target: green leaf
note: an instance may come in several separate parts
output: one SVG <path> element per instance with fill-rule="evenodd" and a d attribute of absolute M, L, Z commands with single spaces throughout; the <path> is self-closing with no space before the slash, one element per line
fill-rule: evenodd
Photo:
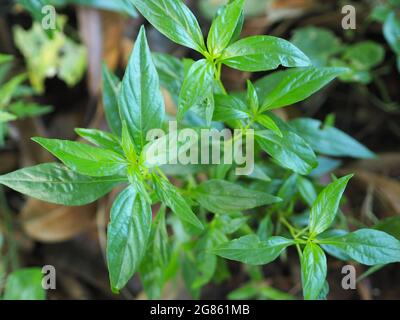
<path fill-rule="evenodd" d="M 127 126 L 125 120 L 123 123 L 121 139 L 121 146 L 125 155 L 126 159 L 132 164 L 136 164 L 137 158 L 137 154 L 135 149 L 134 142 L 131 137 Z"/>
<path fill-rule="evenodd" d="M 391 8 L 387 5 L 378 5 L 374 7 L 370 15 L 370 18 L 375 21 L 378 21 L 382 23 L 384 22 L 390 13 L 391 12 Z"/>
<path fill-rule="evenodd" d="M 258 236 L 260 240 L 266 240 L 273 235 L 274 226 L 270 215 L 266 215 L 261 221 L 258 228 L 257 232 L 257 236 Z"/>
<path fill-rule="evenodd" d="M 178 119 L 182 119 L 185 112 L 196 105 L 201 104 L 208 95 L 213 86 L 213 80 L 214 74 L 212 65 L 208 60 L 202 59 L 194 63 L 190 68 L 183 82 L 179 97 L 178 114 Z"/>
<path fill-rule="evenodd" d="M 315 27 L 313 26 L 306 27 L 295 30 L 292 38 L 291 42 L 306 54 L 310 59 L 314 65 L 320 67 L 327 66 L 330 58 L 343 49 L 343 46 L 340 39 L 329 29 Z"/>
<path fill-rule="evenodd" d="M 215 108 L 213 116 L 213 121 L 227 121 L 244 119 L 248 119 L 249 115 L 247 112 L 247 108 L 245 104 L 239 99 L 233 96 L 229 95 L 222 95 L 216 94 L 214 97 L 215 104 Z"/>
<path fill-rule="evenodd" d="M 179 162 L 182 166 L 186 166 L 180 162 L 181 156 L 187 156 L 187 152 L 193 148 L 198 149 L 199 140 L 198 137 L 192 135 L 189 139 L 176 139 L 181 131 L 177 131 L 173 131 L 169 133 L 155 139 L 147 144 L 142 152 L 141 158 L 143 161 L 143 165 L 148 168 L 161 167 L 167 165 L 178 165 Z"/>
<path fill-rule="evenodd" d="M 210 229 L 198 240 L 195 246 L 194 251 L 197 253 L 196 258 L 196 269 L 197 273 L 196 278 L 191 285 L 192 289 L 200 288 L 210 282 L 215 273 L 217 265 L 217 257 L 213 254 L 209 252 L 216 246 L 229 240 L 224 235 L 220 230 L 216 229 Z"/>
<path fill-rule="evenodd" d="M 136 150 L 140 153 L 146 142 L 146 135 L 149 130 L 156 128 L 161 128 L 164 117 L 165 110 L 163 98 L 161 93 L 158 75 L 151 56 L 150 50 L 147 43 L 144 27 L 142 27 L 139 34 L 124 77 L 123 79 L 119 103 L 121 114 L 126 123 L 130 133 L 135 143 Z"/>
<path fill-rule="evenodd" d="M 272 300 L 280 300 L 278 301 L 285 300 L 296 300 L 296 298 L 294 296 L 282 291 L 276 289 L 266 285 L 264 285 L 258 290 L 260 291 L 259 293 L 262 298 Z"/>
<path fill-rule="evenodd" d="M 354 232 L 341 236 L 320 240 L 321 243 L 330 245 L 343 251 L 353 259 L 358 262 L 367 265 L 373 265 L 386 264 L 396 262 L 400 262 L 400 241 L 385 232 L 371 229 L 361 229 Z"/>
<path fill-rule="evenodd" d="M 177 215 L 180 220 L 188 223 L 201 230 L 204 228 L 201 222 L 193 212 L 190 207 L 186 201 L 176 188 L 170 182 L 163 178 L 153 175 L 153 181 L 155 185 L 155 191 L 158 196 L 161 200 L 164 203 Z"/>
<path fill-rule="evenodd" d="M 314 186 L 311 181 L 301 176 L 298 176 L 297 179 L 298 191 L 299 189 L 300 194 L 306 203 L 311 207 L 315 201 L 317 197 L 317 194 L 315 189 Z"/>
<path fill-rule="evenodd" d="M 111 133 L 105 131 L 94 129 L 90 129 L 78 128 L 74 130 L 79 136 L 85 139 L 89 142 L 99 147 L 115 151 L 115 152 L 120 153 L 122 151 L 119 145 L 119 140 L 117 136 Z"/>
<path fill-rule="evenodd" d="M 260 124 L 264 127 L 270 130 L 282 138 L 283 136 L 283 135 L 280 129 L 277 125 L 272 118 L 265 114 L 261 114 L 256 117 L 256 122 Z"/>
<path fill-rule="evenodd" d="M 216 56 L 222 52 L 230 43 L 240 19 L 243 12 L 243 8 L 244 0 L 234 0 L 221 9 L 221 11 L 216 17 L 213 21 L 208 35 L 207 42 L 207 46 L 209 51 L 212 55 Z"/>
<path fill-rule="evenodd" d="M 182 85 L 185 74 L 184 69 L 184 62 L 181 60 L 171 55 L 158 53 L 153 53 L 153 60 L 159 75 L 161 86 L 167 89 L 172 96 L 175 103 L 178 104 L 178 99 Z"/>
<path fill-rule="evenodd" d="M 259 288 L 254 284 L 247 284 L 233 291 L 228 294 L 228 299 L 231 300 L 248 300 L 253 298 L 257 296 L 259 292 Z"/>
<path fill-rule="evenodd" d="M 46 296 L 45 291 L 42 286 L 42 282 L 43 274 L 39 268 L 27 268 L 21 269 L 15 271 L 8 276 L 5 286 L 4 296 L 4 300 L 45 300 Z"/>
<path fill-rule="evenodd" d="M 257 114 L 258 109 L 259 107 L 259 103 L 258 96 L 256 90 L 250 80 L 247 80 L 247 98 L 246 100 L 248 109 L 252 111 L 253 114 Z"/>
<path fill-rule="evenodd" d="M 8 112 L 2 111 L 0 109 L 0 123 L 4 123 L 18 119 L 17 118 L 17 116 Z"/>
<path fill-rule="evenodd" d="M 375 42 L 371 41 L 364 41 L 356 44 L 347 48 L 344 53 L 343 56 L 344 59 L 350 62 L 351 67 L 357 70 L 369 70 L 383 62 L 385 55 L 385 51 L 383 47 L 379 44 Z"/>
<path fill-rule="evenodd" d="M 154 220 L 147 250 L 139 269 L 141 280 L 147 295 L 149 299 L 155 299 L 160 298 L 165 279 L 166 269 L 170 260 L 170 252 L 168 244 L 168 235 L 165 220 L 165 208 L 161 208 Z"/>
<path fill-rule="evenodd" d="M 110 280 L 114 293 L 123 288 L 136 271 L 142 260 L 146 250 L 151 229 L 152 212 L 150 205 L 145 198 L 130 185 L 118 195 L 111 209 L 111 219 L 108 227 L 107 240 L 107 260 L 110 276 Z"/>
<path fill-rule="evenodd" d="M 324 285 L 327 273 L 327 264 L 326 257 L 322 249 L 317 245 L 311 242 L 308 242 L 303 252 L 301 259 L 301 271 L 302 277 L 303 295 L 306 300 L 316 300 L 318 297 Z"/>
<path fill-rule="evenodd" d="M 85 46 L 78 44 L 66 36 L 62 31 L 54 30 L 53 36 L 49 38 L 42 26 L 40 22 L 34 22 L 31 29 L 26 30 L 19 26 L 15 26 L 13 29 L 14 38 L 16 45 L 24 57 L 27 65 L 29 79 L 34 90 L 39 93 L 44 93 L 45 78 L 57 76 L 61 79 L 66 82 L 68 86 L 72 86 L 78 83 L 85 73 L 87 64 L 87 54 Z M 67 20 L 65 16 L 57 15 L 57 24 L 60 30 L 65 26 Z"/>
<path fill-rule="evenodd" d="M 226 65 L 235 69 L 251 72 L 272 70 L 277 68 L 281 65 L 287 67 L 306 67 L 311 64 L 306 55 L 288 41 L 278 38 L 270 36 L 254 36 L 242 39 L 234 43 L 225 49 L 220 59 L 221 62 Z"/>
<path fill-rule="evenodd" d="M 6 54 L 0 53 L 0 64 L 4 64 L 12 61 L 13 60 L 13 56 L 12 55 L 8 55 Z"/>
<path fill-rule="evenodd" d="M 343 177 L 331 183 L 322 190 L 319 194 L 311 209 L 310 216 L 310 234 L 317 235 L 321 233 L 330 227 L 336 216 L 337 211 L 339 207 L 342 196 L 350 179 L 354 176 L 352 174 Z"/>
<path fill-rule="evenodd" d="M 251 174 L 247 175 L 247 179 L 248 178 L 254 179 L 266 182 L 270 182 L 271 180 L 271 179 L 266 171 L 263 166 L 256 163 L 255 162 L 253 171 Z"/>
<path fill-rule="evenodd" d="M 294 241 L 281 237 L 272 237 L 266 240 L 262 241 L 255 235 L 248 235 L 220 245 L 213 249 L 213 253 L 227 259 L 232 260 L 239 261 L 246 264 L 255 265 L 262 265 L 267 264 L 275 260 L 281 253 L 287 247 L 294 244 Z"/>
<path fill-rule="evenodd" d="M 311 148 L 305 140 L 291 130 L 282 120 L 270 113 L 268 115 L 272 118 L 279 128 L 282 133 L 282 137 L 272 132 L 264 130 L 265 131 L 256 131 L 255 136 L 256 140 L 262 149 L 268 153 L 280 166 L 290 169 L 297 173 L 305 175 L 311 172 L 311 170 L 317 166 L 317 161 L 316 156 Z"/>
<path fill-rule="evenodd" d="M 202 33 L 199 25 L 195 17 L 188 7 L 180 0 L 131 0 L 140 13 L 160 32 L 173 41 L 179 44 L 193 49 L 201 53 L 205 52 L 206 50 Z"/>
<path fill-rule="evenodd" d="M 387 218 L 380 221 L 376 224 L 373 228 L 377 230 L 383 231 L 391 235 L 399 240 L 400 240 L 400 216 L 392 216 L 394 217 Z"/>
<path fill-rule="evenodd" d="M 332 67 L 320 68 L 311 67 L 309 68 L 301 68 L 283 71 L 281 73 L 280 81 L 274 84 L 272 88 L 266 96 L 261 108 L 262 111 L 279 108 L 293 104 L 306 99 L 326 85 L 338 76 L 348 71 L 346 68 L 330 68 Z"/>
<path fill-rule="evenodd" d="M 99 148 L 78 142 L 64 140 L 40 138 L 33 138 L 31 139 L 46 149 L 65 164 L 69 168 L 81 174 L 95 177 L 110 176 L 120 174 L 127 166 L 126 160 L 120 155 L 113 151 Z"/>
<path fill-rule="evenodd" d="M 103 62 L 102 69 L 102 83 L 103 89 L 102 93 L 103 97 L 103 103 L 105 114 L 106 119 L 108 124 L 110 128 L 116 135 L 120 135 L 122 128 L 122 124 L 120 116 L 119 104 L 118 104 L 120 89 L 120 82 L 118 78 L 113 74 Z"/>
<path fill-rule="evenodd" d="M 1 109 L 8 105 L 16 92 L 17 89 L 27 78 L 26 74 L 21 74 L 19 75 L 14 77 L 6 83 L 1 86 L 0 91 L 0 109 Z"/>
<path fill-rule="evenodd" d="M 330 246 L 332 245 L 321 244 L 321 246 L 325 252 L 338 259 L 344 261 L 348 261 L 352 259 L 342 250 L 336 247 Z M 332 238 L 338 236 L 342 236 L 348 234 L 349 232 L 345 230 L 339 229 L 330 229 L 318 235 L 317 239 L 321 239 Z"/>
<path fill-rule="evenodd" d="M 5 142 L 5 137 L 7 133 L 8 127 L 6 123 L 0 122 L 0 146 L 3 146 Z"/>
<path fill-rule="evenodd" d="M 29 117 L 35 117 L 43 115 L 49 113 L 54 110 L 52 106 L 45 106 L 39 105 L 35 103 L 31 103 L 23 101 L 18 101 L 8 106 L 8 110 L 15 114 L 19 119 L 21 119 Z"/>
<path fill-rule="evenodd" d="M 397 17 L 395 12 L 393 10 L 387 17 L 384 24 L 383 31 L 385 37 L 387 42 L 388 42 L 393 51 L 398 55 L 400 55 L 400 19 Z"/>
<path fill-rule="evenodd" d="M 281 199 L 266 193 L 245 188 L 240 185 L 230 182 L 222 180 L 209 180 L 204 182 L 194 189 L 192 195 L 199 204 L 206 209 L 214 213 L 221 214 L 246 210 L 279 202 Z"/>
<path fill-rule="evenodd" d="M 290 125 L 296 133 L 302 136 L 311 146 L 316 152 L 327 155 L 340 157 L 344 156 L 356 158 L 372 158 L 376 156 L 370 150 L 342 131 L 336 128 L 328 126 L 323 126 L 322 122 L 318 120 L 307 118 L 299 118 L 290 122 Z"/>
<path fill-rule="evenodd" d="M 48 163 L 22 169 L 0 176 L 0 183 L 23 194 L 45 201 L 63 205 L 78 206 L 87 204 L 93 202 L 106 194 L 116 186 L 127 180 L 120 177 L 110 177 L 98 178 L 81 175 L 57 163 Z"/>

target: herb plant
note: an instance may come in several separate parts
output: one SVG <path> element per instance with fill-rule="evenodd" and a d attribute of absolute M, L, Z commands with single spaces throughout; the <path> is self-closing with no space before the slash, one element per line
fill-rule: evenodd
<path fill-rule="evenodd" d="M 43 115 L 51 111 L 53 109 L 49 106 L 43 106 L 30 102 L 26 101 L 28 97 L 34 95 L 34 92 L 31 87 L 24 85 L 27 79 L 27 75 L 23 73 L 10 77 L 10 72 L 13 67 L 13 57 L 10 55 L 0 54 L 0 147 L 4 145 L 9 122 L 14 120 Z"/>
<path fill-rule="evenodd" d="M 400 20 L 399 16 L 400 6 L 400 1 L 396 0 L 390 0 L 376 7 L 372 10 L 371 17 L 372 20 L 381 22 L 383 25 L 383 33 L 386 40 L 390 47 L 397 56 L 397 67 L 400 73 L 400 39 L 399 41 L 400 33 Z"/>
<path fill-rule="evenodd" d="M 231 1 L 217 12 L 205 42 L 197 20 L 182 0 L 131 0 L 132 4 L 154 27 L 174 42 L 197 51 L 203 57 L 198 60 L 178 59 L 165 54 L 152 54 L 148 46 L 144 26 L 140 30 L 122 82 L 104 66 L 103 71 L 103 101 L 110 132 L 93 129 L 76 129 L 77 134 L 92 144 L 39 137 L 32 138 L 62 162 L 42 164 L 0 176 L 0 183 L 26 195 L 57 204 L 77 206 L 93 202 L 116 188 L 122 189 L 113 203 L 107 237 L 107 260 L 112 291 L 119 292 L 138 270 L 146 292 L 150 298 L 160 297 L 165 284 L 181 275 L 193 297 L 199 297 L 203 286 L 212 281 L 223 281 L 229 274 L 226 260 L 235 260 L 250 265 L 263 265 L 273 262 L 290 247 L 296 247 L 301 267 L 304 299 L 324 299 L 328 293 L 326 253 L 347 262 L 353 260 L 366 265 L 381 265 L 400 261 L 400 241 L 385 232 L 371 229 L 362 229 L 350 232 L 345 216 L 339 208 L 346 187 L 352 175 L 341 177 L 324 187 L 320 186 L 317 178 L 339 166 L 340 162 L 330 157 L 372 158 L 374 154 L 328 121 L 324 124 L 317 120 L 305 118 L 284 121 L 272 111 L 306 99 L 336 78 L 348 72 L 347 68 L 315 66 L 301 50 L 286 40 L 264 35 L 239 39 L 243 23 L 243 0 Z M 146 136 L 150 130 L 166 127 L 165 107 L 160 85 L 168 90 L 178 107 L 177 118 L 180 128 L 226 127 L 240 130 L 241 135 L 248 135 L 248 129 L 253 129 L 256 146 L 254 171 L 248 177 L 235 176 L 233 164 L 152 166 L 146 150 L 163 139 L 147 142 Z M 223 66 L 247 72 L 261 72 L 274 70 L 281 66 L 291 69 L 271 73 L 254 83 L 248 80 L 246 92 L 227 92 L 221 79 Z M 262 285 L 250 297 L 277 297 L 278 291 Z M 292 298 L 282 292 L 279 298 Z M 270 156 L 267 160 L 262 155 L 265 151 Z M 252 286 L 261 276 L 254 276 Z M 166 176 L 173 177 L 176 186 Z"/>

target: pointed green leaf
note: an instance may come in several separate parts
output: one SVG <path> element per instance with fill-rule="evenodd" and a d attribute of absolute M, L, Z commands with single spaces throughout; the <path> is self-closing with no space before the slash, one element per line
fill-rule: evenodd
<path fill-rule="evenodd" d="M 311 172 L 317 165 L 317 159 L 315 154 L 309 145 L 298 135 L 291 131 L 289 127 L 284 124 L 282 120 L 271 114 L 268 114 L 278 126 L 282 134 L 282 137 L 272 132 L 264 130 L 265 131 L 256 131 L 255 136 L 256 140 L 262 149 L 266 152 L 281 166 L 292 170 L 297 173 L 305 175 Z"/>
<path fill-rule="evenodd" d="M 247 80 L 247 98 L 246 100 L 248 109 L 250 110 L 255 114 L 257 113 L 259 106 L 259 102 L 257 93 L 253 85 L 250 80 Z"/>
<path fill-rule="evenodd" d="M 330 227 L 336 216 L 337 211 L 339 207 L 342 196 L 350 179 L 354 176 L 352 174 L 343 177 L 331 183 L 322 190 L 319 194 L 311 209 L 310 216 L 310 233 L 315 236 L 321 233 Z"/>
<path fill-rule="evenodd" d="M 194 213 L 184 198 L 175 187 L 168 181 L 153 174 L 153 181 L 155 185 L 155 191 L 160 199 L 167 206 L 177 215 L 179 219 L 188 223 L 201 230 L 204 228 L 201 222 Z"/>
<path fill-rule="evenodd" d="M 277 124 L 276 124 L 272 118 L 265 114 L 261 114 L 256 117 L 256 122 L 260 124 L 264 127 L 272 131 L 280 137 L 281 137 L 282 139 L 283 135 Z"/>
<path fill-rule="evenodd" d="M 146 250 L 151 229 L 152 212 L 150 204 L 130 185 L 118 195 L 111 209 L 111 219 L 108 227 L 107 240 L 107 260 L 110 277 L 110 281 L 114 292 L 117 292 L 124 287 L 136 271 L 142 260 Z"/>
<path fill-rule="evenodd" d="M 206 52 L 203 36 L 199 25 L 195 17 L 188 7 L 180 0 L 131 0 L 140 13 L 160 32 L 173 41 L 181 45 L 194 49 L 201 53 Z"/>
<path fill-rule="evenodd" d="M 321 243 L 326 244 L 339 249 L 344 252 L 353 259 L 358 262 L 367 265 L 375 265 L 386 264 L 396 262 L 400 262 L 400 241 L 385 232 L 371 229 L 361 229 L 354 232 L 346 234 L 342 236 L 334 237 L 320 240 Z"/>
<path fill-rule="evenodd" d="M 170 250 L 168 240 L 168 235 L 165 220 L 165 207 L 162 207 L 154 220 L 147 250 L 139 269 L 141 280 L 145 291 L 149 299 L 156 299 L 161 297 L 162 290 L 166 279 L 165 275 L 167 271 L 167 267 L 170 260 Z"/>
<path fill-rule="evenodd" d="M 316 300 L 324 286 L 327 273 L 327 264 L 326 257 L 322 249 L 317 245 L 313 243 L 309 242 L 306 246 L 303 252 L 301 259 L 301 271 L 302 277 L 303 295 L 306 300 Z"/>
<path fill-rule="evenodd" d="M 255 235 L 248 235 L 220 245 L 213 249 L 213 253 L 227 259 L 233 260 L 252 265 L 262 265 L 267 264 L 275 260 L 281 253 L 285 249 L 289 246 L 294 244 L 293 240 L 288 239 L 281 237 L 271 237 L 266 240 L 262 241 Z"/>
<path fill-rule="evenodd" d="M 137 154 L 135 149 L 134 142 L 131 137 L 127 126 L 125 121 L 124 120 L 122 128 L 121 141 L 121 146 L 126 157 L 130 163 L 136 163 L 137 158 Z"/>
<path fill-rule="evenodd" d="M 254 36 L 242 39 L 234 43 L 225 49 L 220 59 L 221 62 L 226 65 L 235 69 L 251 72 L 272 70 L 277 68 L 281 65 L 287 67 L 306 67 L 312 65 L 306 55 L 288 41 L 278 38 L 270 36 Z"/>
<path fill-rule="evenodd" d="M 94 129 L 90 129 L 78 128 L 74 130 L 78 135 L 86 140 L 91 143 L 99 147 L 115 151 L 119 153 L 122 151 L 119 145 L 119 140 L 117 136 L 111 133 L 105 131 Z"/>
<path fill-rule="evenodd" d="M 113 151 L 99 148 L 78 142 L 64 140 L 40 138 L 38 137 L 31 139 L 46 149 L 65 164 L 69 168 L 81 174 L 95 177 L 110 176 L 120 174 L 123 169 L 127 166 L 126 160 L 120 155 Z"/>
<path fill-rule="evenodd" d="M 122 82 L 119 104 L 122 118 L 126 121 L 129 131 L 135 143 L 136 150 L 140 153 L 146 142 L 146 135 L 149 130 L 156 128 L 161 128 L 164 117 L 165 110 L 163 98 L 160 89 L 159 79 L 147 42 L 144 28 L 142 27 L 136 41 L 134 49 L 131 55 L 125 75 Z"/>
<path fill-rule="evenodd" d="M 210 211 L 219 214 L 225 214 L 230 212 L 234 212 L 246 210 L 261 206 L 279 202 L 282 200 L 267 193 L 245 188 L 238 184 L 222 180 L 209 180 L 199 185 L 198 187 L 193 190 L 193 197 L 201 206 Z"/>
<path fill-rule="evenodd" d="M 243 12 L 243 8 L 244 0 L 234 0 L 221 9 L 221 11 L 215 18 L 212 23 L 207 40 L 207 45 L 209 52 L 215 55 L 219 54 L 229 45 L 234 34 Z"/>
<path fill-rule="evenodd" d="M 213 76 L 214 78 L 213 68 L 212 64 L 208 60 L 202 59 L 193 64 L 189 70 L 183 82 L 179 97 L 178 114 L 178 118 L 181 120 L 186 111 L 198 104 L 202 103 L 206 98 L 210 92 L 210 90 L 213 86 Z"/>
<path fill-rule="evenodd" d="M 111 72 L 105 64 L 103 64 L 102 69 L 103 103 L 105 114 L 106 119 L 109 126 L 112 131 L 117 135 L 121 134 L 122 125 L 120 115 L 119 105 L 118 101 L 120 92 L 120 82 L 118 78 Z"/>
<path fill-rule="evenodd" d="M 271 91 L 266 96 L 262 103 L 261 110 L 263 111 L 288 106 L 306 99 L 326 85 L 338 76 L 349 71 L 345 68 L 319 68 L 311 67 L 309 68 L 301 68 L 283 71 L 281 73 L 282 77 L 278 83 L 275 83 Z"/>
<path fill-rule="evenodd" d="M 248 119 L 249 117 L 248 111 L 246 105 L 239 99 L 233 96 L 229 95 L 221 95 L 218 94 L 214 96 L 215 102 L 215 108 L 213 116 L 213 121 L 228 121 L 233 120 Z"/>
<path fill-rule="evenodd" d="M 48 163 L 22 169 L 0 176 L 0 183 L 23 194 L 45 201 L 63 205 L 78 206 L 87 204 L 93 202 L 108 193 L 116 186 L 127 180 L 120 177 L 106 177 L 98 178 L 81 175 L 60 164 L 54 163 Z"/>
<path fill-rule="evenodd" d="M 374 158 L 374 153 L 350 136 L 338 129 L 333 127 L 324 127 L 321 121 L 308 118 L 299 118 L 289 122 L 292 129 L 298 134 L 306 140 L 315 151 L 327 155 L 340 157 L 343 156 L 357 158 Z"/>

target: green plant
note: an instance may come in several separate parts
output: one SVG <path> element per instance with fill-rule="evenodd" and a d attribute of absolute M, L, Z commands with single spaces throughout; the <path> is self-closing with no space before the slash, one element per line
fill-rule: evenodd
<path fill-rule="evenodd" d="M 13 32 L 16 45 L 23 55 L 26 61 L 28 77 L 35 92 L 42 94 L 45 88 L 44 85 L 45 79 L 57 76 L 66 83 L 70 87 L 76 85 L 82 78 L 86 70 L 87 63 L 86 50 L 84 46 L 77 43 L 66 35 L 63 31 L 63 29 L 67 21 L 66 17 L 61 15 L 57 17 L 57 23 L 59 30 L 54 30 L 52 37 L 49 37 L 39 22 L 34 22 L 31 29 L 25 30 L 19 26 L 14 27 Z"/>
<path fill-rule="evenodd" d="M 331 31 L 327 29 L 309 26 L 295 30 L 291 41 L 308 55 L 315 65 L 320 66 L 334 66 L 347 67 L 349 71 L 339 76 L 340 80 L 347 82 L 354 82 L 364 84 L 369 84 L 372 80 L 373 76 L 372 71 L 383 62 L 385 55 L 385 50 L 381 45 L 373 41 L 363 41 L 349 45 L 343 42 Z"/>
<path fill-rule="evenodd" d="M 15 271 L 8 275 L 5 285 L 4 290 L 4 294 L 1 298 L 5 300 L 45 300 L 45 291 L 42 286 L 42 271 L 38 268 L 25 268 L 23 269 L 19 269 Z"/>
<path fill-rule="evenodd" d="M 4 145 L 6 133 L 7 133 L 7 124 L 11 121 L 28 117 L 40 116 L 51 111 L 53 107 L 47 106 L 42 106 L 35 103 L 25 101 L 25 98 L 35 94 L 30 87 L 23 84 L 27 78 L 26 74 L 22 73 L 13 77 L 9 78 L 9 75 L 12 68 L 12 63 L 13 57 L 9 55 L 0 54 L 0 147 Z"/>
<path fill-rule="evenodd" d="M 386 40 L 389 45 L 397 57 L 397 67 L 400 73 L 400 20 L 399 16 L 400 8 L 400 1 L 396 0 L 390 0 L 382 4 L 377 6 L 372 10 L 371 17 L 372 20 L 381 22 L 383 25 L 383 33 Z"/>
<path fill-rule="evenodd" d="M 351 233 L 345 216 L 339 209 L 342 196 L 351 175 L 341 177 L 322 189 L 316 178 L 339 166 L 341 162 L 329 157 L 371 158 L 373 153 L 343 132 L 333 127 L 330 120 L 323 124 L 317 120 L 304 118 L 285 122 L 271 111 L 306 99 L 337 77 L 349 72 L 346 68 L 314 66 L 304 53 L 288 41 L 270 36 L 255 36 L 238 40 L 241 32 L 244 0 L 234 0 L 218 11 L 205 42 L 196 18 L 181 0 L 131 0 L 135 7 L 159 31 L 177 43 L 198 51 L 204 57 L 199 60 L 179 59 L 163 54 L 151 54 L 142 26 L 122 82 L 103 66 L 103 98 L 105 113 L 111 132 L 89 129 L 76 129 L 77 134 L 92 144 L 54 139 L 32 138 L 64 163 L 46 163 L 0 176 L 0 183 L 22 193 L 42 200 L 65 205 L 82 205 L 95 201 L 116 187 L 123 188 L 112 205 L 107 240 L 107 260 L 113 292 L 120 291 L 138 270 L 146 292 L 150 298 L 160 297 L 164 284 L 182 275 L 188 289 L 194 297 L 199 297 L 203 286 L 211 281 L 222 281 L 229 276 L 226 258 L 253 265 L 262 265 L 274 261 L 289 247 L 296 246 L 300 259 L 304 297 L 308 299 L 325 298 L 329 290 L 326 281 L 327 265 L 324 251 L 338 258 L 357 261 L 367 265 L 379 265 L 400 261 L 400 241 L 381 231 L 362 229 Z M 199 165 L 154 165 L 147 151 L 162 144 L 163 137 L 147 142 L 147 134 L 153 129 L 166 128 L 166 118 L 160 84 L 169 91 L 178 107 L 179 128 L 193 128 L 226 127 L 238 130 L 241 137 L 252 134 L 257 142 L 254 171 L 246 177 L 235 176 L 235 164 Z M 249 80 L 246 92 L 228 93 L 221 80 L 222 65 L 248 72 L 270 71 L 282 66 L 293 69 L 271 73 L 253 84 Z M 266 298 L 269 286 L 259 286 L 253 296 Z M 271 289 L 268 296 L 276 298 L 278 292 Z M 164 152 L 174 158 L 173 151 L 168 147 Z M 167 175 L 174 177 L 177 187 L 168 180 Z M 263 152 L 269 155 L 268 159 L 262 156 Z"/>

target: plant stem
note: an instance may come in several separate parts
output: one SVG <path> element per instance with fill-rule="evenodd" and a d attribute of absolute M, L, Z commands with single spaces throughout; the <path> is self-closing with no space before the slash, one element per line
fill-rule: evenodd
<path fill-rule="evenodd" d="M 221 70 L 222 64 L 220 63 L 216 63 L 218 64 L 214 64 L 215 74 L 215 78 L 219 85 L 224 95 L 227 95 L 227 92 L 221 80 Z"/>
<path fill-rule="evenodd" d="M 356 281 L 357 283 L 361 281 L 372 274 L 383 268 L 386 265 L 376 265 L 371 267 L 356 279 Z"/>

